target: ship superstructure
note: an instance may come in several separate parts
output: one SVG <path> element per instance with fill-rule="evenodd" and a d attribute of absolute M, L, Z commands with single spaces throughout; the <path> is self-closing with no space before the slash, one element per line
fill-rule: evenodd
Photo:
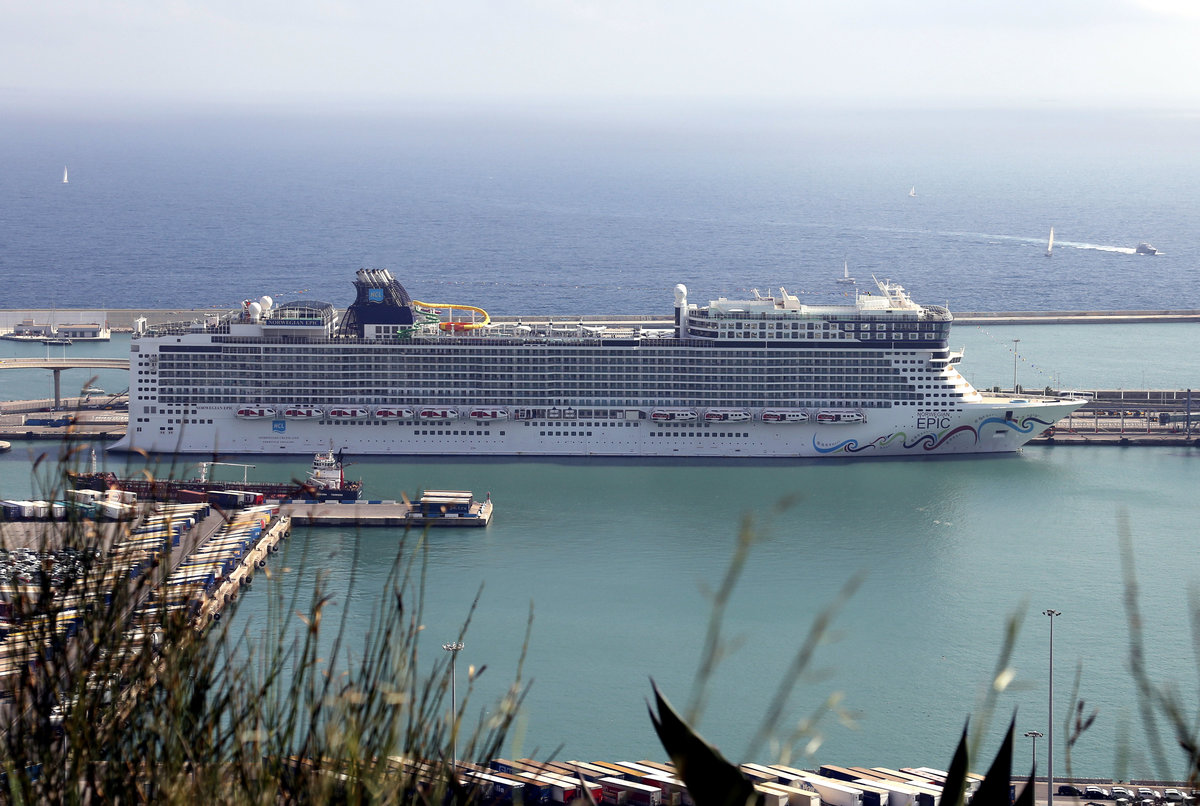
<path fill-rule="evenodd" d="M 810 305 L 783 289 L 745 299 L 690 303 L 684 285 L 675 286 L 673 320 L 624 317 L 493 321 L 481 307 L 417 302 L 387 270 L 359 270 L 354 303 L 341 314 L 329 303 L 254 301 L 223 317 L 153 328 L 132 340 L 129 432 L 115 448 L 160 452 L 311 453 L 328 447 L 361 454 L 432 454 L 777 457 L 1011 452 L 1083 403 L 1081 399 L 982 394 L 955 369 L 962 353 L 950 351 L 948 340 L 953 317 L 945 307 L 918 304 L 896 283 L 878 280 L 872 293 L 857 289 L 850 304 Z"/>

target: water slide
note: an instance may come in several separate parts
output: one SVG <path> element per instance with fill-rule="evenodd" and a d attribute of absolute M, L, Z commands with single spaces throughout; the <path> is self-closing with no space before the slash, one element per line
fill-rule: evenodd
<path fill-rule="evenodd" d="M 479 322 L 456 322 L 452 321 L 442 322 L 439 325 L 442 330 L 455 332 L 468 331 L 484 327 L 490 324 L 490 317 L 485 310 L 474 306 L 454 304 L 434 304 L 413 300 L 414 305 L 424 308 L 433 309 L 466 310 L 480 314 L 484 319 Z"/>

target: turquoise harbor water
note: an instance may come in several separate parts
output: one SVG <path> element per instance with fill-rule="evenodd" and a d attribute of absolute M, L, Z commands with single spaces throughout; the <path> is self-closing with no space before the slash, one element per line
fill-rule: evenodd
<path fill-rule="evenodd" d="M 425 616 L 429 663 L 456 634 L 480 585 L 482 601 L 460 657 L 460 676 L 469 664 L 489 666 L 472 696 L 473 713 L 495 702 L 513 676 L 530 606 L 535 619 L 525 676 L 534 682 L 511 753 L 611 759 L 662 756 L 644 708 L 652 677 L 679 706 L 688 702 L 706 630 L 709 599 L 730 561 L 739 524 L 748 517 L 760 536 L 729 609 L 725 634 L 735 647 L 713 679 L 701 730 L 734 758 L 741 758 L 771 696 L 812 622 L 852 576 L 865 573 L 863 585 L 838 617 L 812 671 L 796 688 L 783 730 L 838 691 L 857 728 L 826 718 L 813 760 L 827 763 L 946 764 L 965 718 L 975 715 L 997 660 L 1006 618 L 1024 618 L 1012 663 L 1017 677 L 999 701 L 991 744 L 1015 710 L 1019 732 L 1047 727 L 1048 606 L 1063 611 L 1055 629 L 1056 697 L 1061 721 L 1078 667 L 1081 697 L 1101 715 L 1071 752 L 1075 774 L 1126 777 L 1159 773 L 1147 757 L 1127 661 L 1129 639 L 1118 540 L 1119 524 L 1128 519 L 1153 677 L 1187 694 L 1196 688 L 1187 606 L 1197 569 L 1190 556 L 1200 472 L 1198 449 L 1029 447 L 1018 455 L 968 460 L 764 462 L 422 460 L 351 457 L 350 475 L 363 478 L 369 498 L 392 498 L 424 488 L 470 489 L 495 500 L 497 516 L 488 530 L 442 530 L 431 533 Z M 1011 383 L 1011 338 L 1021 338 L 1018 371 L 1027 384 L 1040 372 L 1079 376 L 1081 386 L 1140 387 L 1141 364 L 1099 361 L 1119 344 L 1152 344 L 1181 363 L 1144 367 L 1149 385 L 1200 385 L 1189 325 L 958 327 L 953 342 L 968 347 L 964 372 L 982 385 Z M 321 572 L 336 595 L 333 614 L 349 613 L 350 648 L 361 644 L 401 538 L 395 530 L 301 529 L 272 567 L 285 584 L 309 591 Z M 31 492 L 30 452 L 57 452 L 50 443 L 20 443 L 0 460 L 0 488 L 13 497 Z M 243 599 L 234 622 L 256 636 L 264 626 L 268 587 L 261 578 Z M 254 478 L 299 477 L 307 470 L 305 457 L 252 457 Z M 40 395 L 49 373 L 24 371 L 3 377 L 5 398 Z M 119 353 L 127 339 L 74 352 Z M 46 349 L 1 342 L 7 353 Z M 101 456 L 107 467 L 122 468 L 123 456 Z M 1055 768 L 1062 776 L 1067 756 L 1059 744 Z M 358 554 L 354 590 L 345 591 Z M 120 390 L 119 376 L 100 383 Z"/>

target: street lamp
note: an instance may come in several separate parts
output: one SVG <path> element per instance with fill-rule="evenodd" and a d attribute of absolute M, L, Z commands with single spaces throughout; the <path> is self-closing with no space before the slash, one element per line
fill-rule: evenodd
<path fill-rule="evenodd" d="M 457 732 L 456 683 L 455 664 L 457 653 L 464 648 L 464 642 L 458 641 L 443 644 L 442 648 L 451 653 L 451 664 L 452 718 L 451 725 L 452 747 L 452 767 L 457 768 Z"/>
<path fill-rule="evenodd" d="M 1052 609 L 1047 609 L 1042 613 L 1050 618 L 1049 667 L 1049 679 L 1048 683 L 1049 697 L 1048 703 L 1047 750 L 1047 806 L 1053 806 L 1054 785 L 1053 780 L 1053 725 L 1054 721 L 1053 702 L 1053 630 L 1054 618 L 1062 613 Z"/>
<path fill-rule="evenodd" d="M 1013 350 L 1014 359 L 1013 360 L 1013 393 L 1016 394 L 1017 388 L 1017 373 L 1018 351 L 1019 337 L 1012 340 L 1014 345 Z"/>
<path fill-rule="evenodd" d="M 1045 734 L 1034 730 L 1025 732 L 1024 736 L 1032 739 L 1032 765 L 1031 769 L 1036 769 L 1036 745 L 1037 739 L 1042 737 Z"/>

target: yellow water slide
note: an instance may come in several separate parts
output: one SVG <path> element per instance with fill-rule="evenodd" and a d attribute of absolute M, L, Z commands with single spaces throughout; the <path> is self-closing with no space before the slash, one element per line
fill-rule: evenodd
<path fill-rule="evenodd" d="M 490 317 L 485 310 L 474 306 L 455 304 L 434 304 L 413 300 L 413 304 L 422 308 L 435 309 L 464 310 L 478 313 L 484 318 L 480 322 L 459 322 L 449 321 L 440 323 L 439 326 L 443 331 L 452 332 L 468 331 L 484 327 L 490 323 Z"/>

